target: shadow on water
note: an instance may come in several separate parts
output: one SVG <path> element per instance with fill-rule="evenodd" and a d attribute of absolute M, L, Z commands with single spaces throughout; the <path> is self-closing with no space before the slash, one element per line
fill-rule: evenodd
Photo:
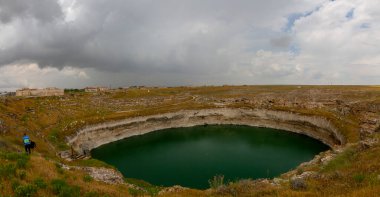
<path fill-rule="evenodd" d="M 209 125 L 184 128 L 174 128 L 157 131 L 140 136 L 136 136 L 104 145 L 92 151 L 92 156 L 117 167 L 126 177 L 131 178 L 141 179 L 156 185 L 168 186 L 179 185 L 195 188 L 204 189 L 209 187 L 208 180 L 218 174 L 223 174 L 226 180 L 233 180 L 251 178 L 272 178 L 293 169 L 301 163 L 312 159 L 317 154 L 330 148 L 318 141 L 309 137 L 289 132 L 266 128 L 232 125 Z"/>

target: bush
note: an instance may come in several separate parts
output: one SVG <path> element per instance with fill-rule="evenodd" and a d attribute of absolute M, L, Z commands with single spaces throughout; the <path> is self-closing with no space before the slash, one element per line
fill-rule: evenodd
<path fill-rule="evenodd" d="M 58 195 L 63 189 L 63 188 L 68 186 L 68 184 L 63 180 L 59 179 L 55 179 L 51 181 L 51 187 L 54 194 Z"/>
<path fill-rule="evenodd" d="M 83 196 L 86 197 L 99 197 L 100 196 L 98 192 L 94 191 L 90 191 L 92 192 L 88 192 Z"/>
<path fill-rule="evenodd" d="M 353 176 L 353 180 L 354 179 L 356 183 L 362 183 L 364 181 L 365 177 L 365 175 L 361 174 L 356 174 Z"/>
<path fill-rule="evenodd" d="M 144 191 L 132 188 L 129 188 L 128 190 L 130 195 L 135 196 L 143 196 L 144 195 Z"/>
<path fill-rule="evenodd" d="M 66 186 L 68 187 L 63 187 L 59 194 L 58 193 L 58 197 L 79 197 L 80 195 L 80 188 L 77 186 Z"/>
<path fill-rule="evenodd" d="M 26 171 L 23 170 L 18 172 L 18 177 L 22 180 L 26 178 Z"/>
<path fill-rule="evenodd" d="M 41 178 L 36 178 L 33 182 L 33 183 L 37 188 L 44 189 L 48 186 L 47 185 L 43 179 Z"/>
<path fill-rule="evenodd" d="M 29 185 L 22 185 L 18 186 L 15 190 L 15 196 L 18 197 L 30 197 L 34 195 L 37 191 L 37 188 L 33 185 L 27 184 Z"/>
<path fill-rule="evenodd" d="M 25 168 L 27 163 L 29 160 L 29 156 L 25 154 L 21 153 L 11 152 L 0 152 L 0 158 L 11 161 L 16 161 L 16 167 L 19 168 Z"/>
<path fill-rule="evenodd" d="M 25 155 L 26 154 L 21 154 L 21 156 L 17 159 L 16 166 L 18 168 L 25 168 L 29 160 L 29 156 Z"/>
<path fill-rule="evenodd" d="M 52 190 L 54 194 L 59 196 L 60 197 L 79 197 L 80 195 L 80 188 L 76 186 L 71 186 L 66 183 L 66 181 L 59 179 L 53 179 L 51 183 Z"/>
<path fill-rule="evenodd" d="M 90 175 L 86 175 L 83 177 L 83 181 L 86 182 L 91 182 L 93 179 Z"/>
<path fill-rule="evenodd" d="M 0 165 L 0 177 L 3 178 L 10 178 L 14 176 L 15 176 L 16 172 L 16 166 L 13 164 L 8 164 L 4 165 Z"/>
<path fill-rule="evenodd" d="M 208 181 L 210 186 L 210 188 L 217 189 L 219 187 L 224 185 L 224 176 L 222 175 L 217 175 L 215 176 L 211 179 Z"/>
<path fill-rule="evenodd" d="M 146 188 L 147 193 L 151 196 L 157 196 L 160 190 L 160 188 L 156 187 L 148 187 L 150 188 Z"/>
<path fill-rule="evenodd" d="M 18 186 L 20 186 L 20 182 L 17 180 L 12 180 L 11 185 L 12 190 L 15 191 Z"/>
<path fill-rule="evenodd" d="M 64 170 L 63 170 L 61 165 L 59 163 L 55 163 L 56 169 L 59 174 L 63 174 L 64 172 Z"/>
<path fill-rule="evenodd" d="M 20 154 L 13 152 L 1 152 L 1 158 L 12 161 L 16 161 L 19 157 Z"/>

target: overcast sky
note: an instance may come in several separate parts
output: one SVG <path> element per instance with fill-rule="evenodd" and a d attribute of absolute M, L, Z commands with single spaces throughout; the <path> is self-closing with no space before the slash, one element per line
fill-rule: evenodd
<path fill-rule="evenodd" d="M 165 86 L 190 85 L 255 84 L 380 84 L 380 3 L 374 0 L 191 0 L 0 0 L 0 90 L 10 90 L 23 87 L 44 87 L 55 86 L 65 88 L 80 88 L 92 85 L 99 85 L 116 87 L 134 85 Z"/>

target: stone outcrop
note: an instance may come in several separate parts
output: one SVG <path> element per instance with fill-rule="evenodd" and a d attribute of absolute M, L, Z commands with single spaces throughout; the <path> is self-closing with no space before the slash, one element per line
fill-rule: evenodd
<path fill-rule="evenodd" d="M 345 139 L 333 125 L 329 121 L 322 117 L 312 116 L 307 116 L 284 111 L 262 110 L 233 109 L 225 108 L 219 109 L 189 110 L 183 110 L 178 112 L 142 117 L 138 117 L 104 123 L 85 127 L 71 136 L 67 137 L 67 142 L 74 150 L 80 154 L 88 153 L 92 149 L 108 143 L 132 136 L 143 134 L 158 130 L 176 127 L 188 127 L 207 124 L 230 124 L 243 125 L 272 128 L 284 130 L 302 134 L 312 137 L 321 141 L 332 148 L 338 145 L 345 144 Z"/>
<path fill-rule="evenodd" d="M 123 175 L 118 171 L 113 169 L 101 167 L 88 167 L 70 166 L 62 164 L 58 164 L 64 169 L 69 170 L 75 169 L 73 170 L 80 170 L 85 172 L 89 175 L 95 180 L 103 182 L 110 184 L 127 184 L 124 182 Z"/>

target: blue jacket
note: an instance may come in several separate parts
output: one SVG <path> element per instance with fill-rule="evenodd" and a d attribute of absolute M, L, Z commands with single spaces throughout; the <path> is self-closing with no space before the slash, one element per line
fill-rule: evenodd
<path fill-rule="evenodd" d="M 23 141 L 24 145 L 28 145 L 32 143 L 31 142 L 29 136 L 27 136 L 27 135 L 23 137 Z"/>

